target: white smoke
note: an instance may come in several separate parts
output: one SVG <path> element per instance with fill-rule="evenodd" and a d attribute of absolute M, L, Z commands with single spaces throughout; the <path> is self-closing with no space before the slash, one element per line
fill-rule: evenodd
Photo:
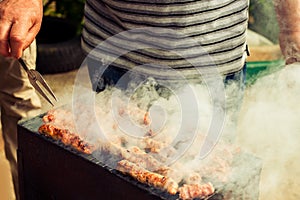
<path fill-rule="evenodd" d="M 257 185 L 253 176 L 259 175 L 259 168 L 256 161 L 253 164 L 249 155 L 237 160 L 234 167 L 232 165 L 235 155 L 239 156 L 239 151 L 236 146 L 223 140 L 232 133 L 232 125 L 230 121 L 230 113 L 226 112 L 226 116 L 217 124 L 214 120 L 215 111 L 214 113 L 214 103 L 218 105 L 223 101 L 213 103 L 212 92 L 218 91 L 219 85 L 209 84 L 214 87 L 209 90 L 206 84 L 190 84 L 180 87 L 178 91 L 163 88 L 157 89 L 155 82 L 147 82 L 136 87 L 133 93 L 114 88 L 108 88 L 104 91 L 98 94 L 92 93 L 90 88 L 79 85 L 74 89 L 73 110 L 75 115 L 77 132 L 88 141 L 105 150 L 107 147 L 106 143 L 114 144 L 125 149 L 129 149 L 133 146 L 137 146 L 143 149 L 143 139 L 150 133 L 152 139 L 161 143 L 168 148 L 161 152 L 156 158 L 166 166 L 170 166 L 176 171 L 171 171 L 168 175 L 178 181 L 193 182 L 204 182 L 212 180 L 218 190 L 234 191 L 238 195 L 247 193 L 247 198 L 253 199 L 258 195 L 252 190 L 258 190 Z M 214 124 L 221 127 L 219 140 L 215 146 L 213 139 L 210 139 L 208 144 L 216 147 L 203 159 L 199 158 L 200 152 L 210 129 Z M 115 167 L 117 159 L 106 156 L 97 150 L 93 155 L 98 159 L 104 162 L 107 166 Z M 236 86 L 233 82 L 226 90 L 226 96 L 230 97 L 232 92 L 236 92 Z M 143 119 L 147 110 L 149 113 L 150 124 L 144 123 Z M 111 150 L 117 154 L 119 148 Z M 77 76 L 82 77 L 80 73 L 85 71 L 82 70 Z M 256 172 L 253 173 L 248 170 L 244 167 Z M 240 181 L 244 182 L 239 185 Z M 149 132 L 150 128 L 153 132 Z"/>
<path fill-rule="evenodd" d="M 263 159 L 263 166 L 260 187 L 260 199 L 264 200 L 267 199 L 277 200 L 282 199 L 293 200 L 300 199 L 300 192 L 299 188 L 300 182 L 300 133 L 300 63 L 285 66 L 282 70 L 259 79 L 256 83 L 247 89 L 246 92 L 238 126 L 238 141 L 242 148 L 245 149 Z"/>

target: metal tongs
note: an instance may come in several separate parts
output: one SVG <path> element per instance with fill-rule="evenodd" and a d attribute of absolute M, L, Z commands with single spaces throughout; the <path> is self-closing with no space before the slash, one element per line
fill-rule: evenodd
<path fill-rule="evenodd" d="M 57 100 L 57 99 L 54 93 L 42 76 L 39 72 L 33 69 L 29 69 L 26 64 L 22 58 L 19 58 L 18 60 L 27 73 L 28 74 L 28 78 L 31 84 L 53 107 L 54 105 L 50 99 L 46 94 L 42 88 L 42 87 L 53 97 L 56 102 Z"/>

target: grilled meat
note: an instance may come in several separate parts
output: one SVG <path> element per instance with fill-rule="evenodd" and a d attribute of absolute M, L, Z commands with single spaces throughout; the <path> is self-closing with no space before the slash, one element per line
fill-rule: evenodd
<path fill-rule="evenodd" d="M 128 143 L 124 137 L 120 138 L 116 137 L 113 141 L 98 141 L 99 149 L 103 155 L 113 156 L 116 157 L 117 166 L 117 170 L 127 175 L 129 175 L 140 182 L 165 191 L 173 195 L 178 193 L 181 200 L 199 199 L 203 199 L 208 197 L 214 193 L 215 189 L 211 183 L 201 184 L 201 177 L 199 173 L 191 174 L 185 178 L 181 177 L 177 170 L 163 164 L 166 156 L 167 157 L 177 151 L 173 148 L 169 148 L 167 144 L 161 141 L 157 141 L 151 137 L 144 137 L 142 141 L 140 141 L 139 146 L 134 146 L 128 147 Z M 75 125 L 67 118 L 64 116 L 69 116 L 70 112 L 58 110 L 56 111 L 50 111 L 42 118 L 45 124 L 40 127 L 38 131 L 40 133 L 60 141 L 66 145 L 69 145 L 79 151 L 90 155 L 95 148 L 80 138 L 80 136 L 74 133 L 75 131 L 71 128 Z M 142 124 L 147 125 L 151 124 L 149 113 L 145 112 Z M 185 184 L 179 187 L 178 183 L 183 183 Z M 68 129 L 60 128 L 58 127 L 68 127 Z M 120 115 L 125 114 L 121 112 Z"/>
<path fill-rule="evenodd" d="M 152 156 L 141 150 L 139 147 L 135 146 L 131 147 L 132 148 L 127 149 L 117 144 L 113 143 L 105 143 L 107 142 L 101 144 L 101 150 L 109 155 L 114 155 L 118 157 L 120 159 L 124 159 L 128 161 L 133 163 L 137 163 L 142 167 L 148 170 L 159 173 L 166 176 L 171 169 L 160 162 Z"/>
<path fill-rule="evenodd" d="M 47 123 L 50 122 L 54 121 L 55 117 L 53 113 L 49 111 L 46 115 L 43 116 L 43 122 Z"/>
<path fill-rule="evenodd" d="M 193 184 L 187 185 L 189 184 L 184 184 L 183 186 L 178 189 L 180 199 L 184 200 L 188 200 L 196 198 L 203 198 L 208 197 L 208 196 L 213 194 L 215 189 L 211 183 L 207 183 L 205 184 Z"/>
<path fill-rule="evenodd" d="M 150 151 L 148 152 L 159 153 L 160 150 L 166 146 L 166 144 L 160 141 L 155 140 L 149 137 L 145 137 L 142 141 L 142 143 L 145 147 L 145 150 Z"/>
<path fill-rule="evenodd" d="M 76 130 L 75 125 L 73 120 L 71 111 L 66 110 L 62 109 L 57 109 L 55 110 L 50 110 L 44 115 L 42 119 L 45 124 L 51 124 L 57 127 L 63 128 L 66 127 L 72 132 L 73 132 Z"/>
<path fill-rule="evenodd" d="M 79 151 L 90 155 L 93 149 L 92 145 L 89 144 L 81 139 L 80 136 L 70 132 L 69 130 L 65 129 L 58 128 L 52 125 L 48 124 L 44 124 L 39 127 L 38 132 L 41 134 L 43 134 L 52 138 L 56 140 L 59 140 L 66 145 L 69 145 Z"/>
<path fill-rule="evenodd" d="M 142 167 L 138 165 L 127 160 L 122 160 L 118 162 L 117 169 L 123 173 L 131 176 L 137 180 L 142 183 L 147 184 L 150 186 L 156 187 L 166 191 L 173 195 L 177 193 L 178 185 L 175 181 L 168 177 L 149 171 Z"/>

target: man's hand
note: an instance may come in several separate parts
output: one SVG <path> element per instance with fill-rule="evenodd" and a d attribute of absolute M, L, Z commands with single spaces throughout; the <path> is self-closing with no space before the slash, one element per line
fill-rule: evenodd
<path fill-rule="evenodd" d="M 24 49 L 25 49 L 32 43 L 40 29 L 43 15 L 43 7 L 42 0 L 4 0 L 0 2 L 0 53 L 4 56 L 11 56 L 16 58 L 20 58 Z"/>
<path fill-rule="evenodd" d="M 300 31 L 280 31 L 279 37 L 279 41 L 282 53 L 284 56 L 286 60 L 286 64 L 291 64 L 296 62 L 300 62 Z M 300 22 L 300 21 L 298 22 L 299 24 Z"/>
<path fill-rule="evenodd" d="M 300 62 L 300 1 L 298 0 L 274 0 L 274 4 L 276 9 L 278 22 L 280 30 L 279 39 L 280 46 L 283 54 L 286 60 L 286 63 L 289 64 L 296 62 Z"/>

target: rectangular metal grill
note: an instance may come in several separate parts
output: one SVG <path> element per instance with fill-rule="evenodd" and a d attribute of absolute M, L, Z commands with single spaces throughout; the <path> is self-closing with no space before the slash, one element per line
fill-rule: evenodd
<path fill-rule="evenodd" d="M 141 183 L 128 176 L 106 166 L 91 155 L 82 154 L 65 145 L 58 141 L 40 134 L 37 131 L 42 123 L 42 115 L 22 122 L 18 126 L 18 159 L 20 191 L 21 200 L 65 200 L 69 199 L 76 200 L 97 200 L 101 199 L 110 200 L 120 199 L 125 200 L 156 200 L 160 199 L 173 200 L 178 199 L 179 195 L 171 195 L 160 190 Z M 260 160 L 247 154 L 243 154 L 235 161 L 239 163 L 238 168 L 234 169 L 235 175 L 233 179 L 224 186 L 224 190 L 218 191 L 208 199 L 212 200 L 229 199 L 235 199 L 241 197 L 246 197 L 250 194 L 258 199 L 259 194 L 258 189 L 261 167 Z M 253 163 L 258 163 L 247 171 L 238 169 L 248 167 L 248 163 L 242 163 L 243 160 Z M 249 180 L 239 180 L 239 176 L 245 172 Z"/>

